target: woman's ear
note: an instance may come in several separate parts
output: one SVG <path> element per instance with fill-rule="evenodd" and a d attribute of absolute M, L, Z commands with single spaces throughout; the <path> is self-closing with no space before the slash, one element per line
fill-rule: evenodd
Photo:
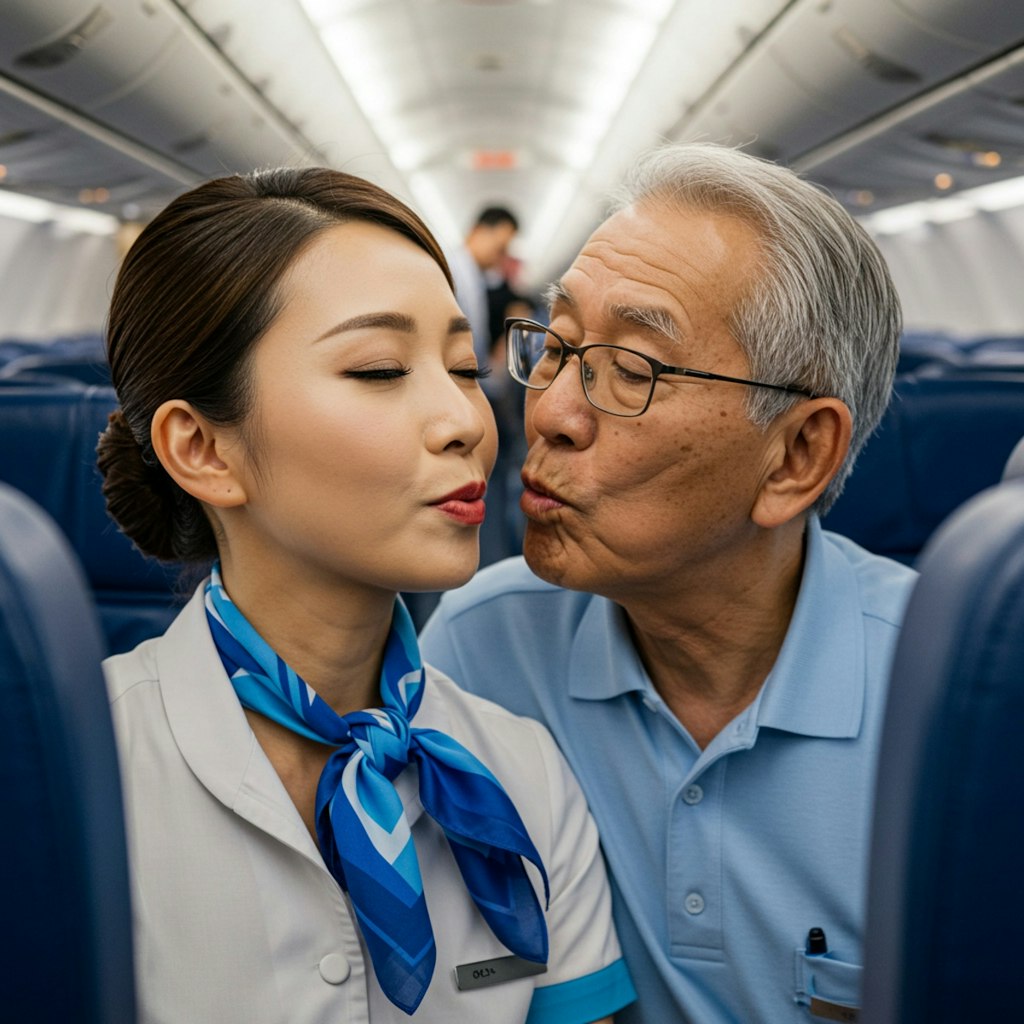
<path fill-rule="evenodd" d="M 214 507 L 229 508 L 245 504 L 247 497 L 240 473 L 242 452 L 236 431 L 214 425 L 184 400 L 174 399 L 163 403 L 154 414 L 151 425 L 151 442 L 155 453 L 166 471 L 181 488 L 201 502 Z"/>
<path fill-rule="evenodd" d="M 819 398 L 800 402 L 781 416 L 772 429 L 776 440 L 775 461 L 758 494 L 752 513 L 753 521 L 764 528 L 778 527 L 794 519 L 813 505 L 840 469 L 848 453 L 852 430 L 852 416 L 847 405 L 837 398 Z"/>

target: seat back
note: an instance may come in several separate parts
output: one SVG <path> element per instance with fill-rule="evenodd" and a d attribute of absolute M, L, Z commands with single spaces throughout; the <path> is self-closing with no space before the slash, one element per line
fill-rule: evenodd
<path fill-rule="evenodd" d="M 5 365 L 0 367 L 0 379 L 17 378 L 24 374 L 30 374 L 33 379 L 43 376 L 53 376 L 63 379 L 78 380 L 87 385 L 110 386 L 110 367 L 101 355 L 95 358 L 81 358 L 70 356 L 55 356 L 47 353 L 39 355 L 24 355 L 11 360 Z"/>
<path fill-rule="evenodd" d="M 869 878 L 863 1016 L 865 1024 L 928 1024 L 1019 1019 L 1016 976 L 1024 943 L 1019 936 L 1024 900 L 1020 863 L 1024 840 L 1024 761 L 1020 749 L 1024 709 L 1024 479 L 1012 479 L 972 499 L 944 525 L 925 549 L 896 652 L 880 752 Z"/>
<path fill-rule="evenodd" d="M 843 534 L 870 550 L 909 563 L 914 561 L 937 526 L 968 498 L 999 481 L 1009 453 L 1024 431 L 1024 373 L 960 371 L 951 369 L 940 375 L 916 374 L 897 378 L 892 399 L 876 434 L 868 441 L 840 498 L 822 522 L 827 528 Z"/>
<path fill-rule="evenodd" d="M 1022 436 L 1011 452 L 1004 467 L 1003 474 L 1003 479 L 1007 480 L 1018 477 L 1024 476 L 1024 436 Z"/>
<path fill-rule="evenodd" d="M 3 901 L 3 1019 L 15 1021 L 73 1021 L 77 1024 L 130 1024 L 135 1018 L 128 872 L 120 783 L 114 735 L 101 670 L 101 640 L 95 612 L 81 571 L 64 538 L 43 510 L 13 489 L 0 484 L 0 819 L 5 823 L 0 862 L 6 883 Z"/>
<path fill-rule="evenodd" d="M 82 564 L 96 599 L 109 653 L 118 653 L 164 631 L 178 609 L 173 589 L 179 570 L 164 567 L 140 554 L 108 517 L 101 489 L 102 480 L 96 465 L 95 447 L 109 415 L 118 405 L 114 389 L 73 383 L 8 388 L 0 386 L 0 479 L 27 494 L 52 516 L 70 542 Z"/>

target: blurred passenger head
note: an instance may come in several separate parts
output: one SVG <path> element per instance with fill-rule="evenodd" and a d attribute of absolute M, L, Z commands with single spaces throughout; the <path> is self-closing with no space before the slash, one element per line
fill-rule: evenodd
<path fill-rule="evenodd" d="M 508 252 L 508 247 L 518 231 L 518 220 L 507 208 L 500 206 L 488 206 L 479 214 L 466 239 L 466 245 L 478 266 L 485 270 L 498 268 Z"/>
<path fill-rule="evenodd" d="M 897 359 L 901 320 L 899 300 L 883 258 L 865 231 L 832 196 L 787 169 L 731 148 L 698 143 L 667 146 L 647 154 L 636 166 L 615 197 L 614 209 L 654 206 L 729 214 L 751 225 L 759 239 L 761 262 L 744 296 L 734 305 L 729 322 L 735 338 L 748 359 L 751 378 L 762 381 L 782 381 L 817 395 L 838 397 L 849 407 L 854 424 L 848 457 L 814 507 L 826 512 L 842 489 L 860 449 L 876 427 L 889 400 Z M 750 387 L 746 401 L 751 421 L 762 427 L 800 399 L 796 394 Z"/>
<path fill-rule="evenodd" d="M 212 423 L 245 431 L 254 396 L 252 365 L 254 349 L 282 308 L 282 279 L 294 262 L 326 229 L 355 221 L 386 227 L 412 241 L 436 262 L 451 286 L 451 276 L 440 248 L 420 218 L 394 197 L 370 182 L 326 168 L 274 170 L 212 180 L 177 198 L 142 231 L 125 258 L 114 289 L 107 328 L 107 354 L 121 407 L 102 436 L 97 450 L 109 512 L 129 538 L 145 553 L 166 561 L 203 562 L 217 557 L 216 537 L 200 503 L 172 480 L 155 456 L 150 435 L 154 413 L 168 399 L 183 399 Z M 258 438 L 245 438 L 258 452 Z"/>

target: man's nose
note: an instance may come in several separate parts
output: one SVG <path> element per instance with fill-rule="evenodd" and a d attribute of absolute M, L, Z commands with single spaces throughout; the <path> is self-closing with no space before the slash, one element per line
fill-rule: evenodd
<path fill-rule="evenodd" d="M 548 387 L 543 391 L 528 391 L 526 405 L 526 421 L 528 435 L 531 430 L 553 443 L 569 444 L 576 448 L 583 448 L 592 443 L 596 426 L 595 417 L 596 411 L 587 398 L 583 387 L 579 355 L 570 355 Z"/>

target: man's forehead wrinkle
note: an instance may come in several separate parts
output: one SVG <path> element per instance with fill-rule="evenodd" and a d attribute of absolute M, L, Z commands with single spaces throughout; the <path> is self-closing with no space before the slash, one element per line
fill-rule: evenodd
<path fill-rule="evenodd" d="M 624 265 L 614 266 L 602 255 L 584 250 L 567 273 L 557 292 L 569 296 L 566 306 L 579 308 L 579 288 L 573 289 L 571 278 L 578 274 L 587 280 L 601 298 L 601 312 L 614 318 L 648 325 L 676 341 L 693 330 L 689 304 L 700 301 L 702 281 L 693 282 L 661 267 L 654 267 L 640 255 L 624 254 L 615 244 L 601 242 L 603 252 L 611 252 L 627 261 Z M 667 316 L 669 322 L 659 323 L 643 313 L 656 311 Z M 661 295 L 644 296 L 642 290 L 652 289 Z M 619 316 L 625 310 L 633 311 L 635 315 Z M 587 249 L 598 241 L 592 239 Z M 615 278 L 609 285 L 608 276 Z"/>
<path fill-rule="evenodd" d="M 671 242 L 656 245 L 652 239 L 645 239 L 645 252 L 634 252 L 610 239 L 593 238 L 585 247 L 571 269 L 581 270 L 589 260 L 596 260 L 609 272 L 624 280 L 657 288 L 678 301 L 684 302 L 687 294 L 698 294 L 698 287 L 714 286 L 721 269 L 713 265 L 708 266 L 699 253 L 692 257 Z"/>

